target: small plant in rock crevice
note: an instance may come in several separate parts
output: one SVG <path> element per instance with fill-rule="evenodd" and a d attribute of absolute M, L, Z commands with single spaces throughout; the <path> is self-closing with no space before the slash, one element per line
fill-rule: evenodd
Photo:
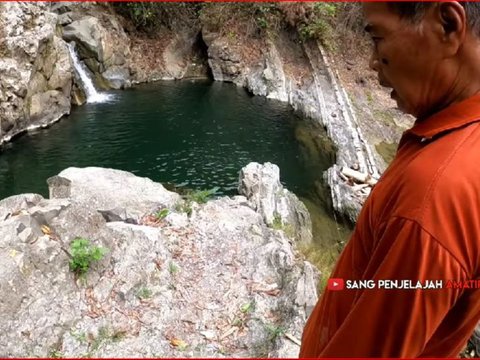
<path fill-rule="evenodd" d="M 254 300 L 250 302 L 242 305 L 240 308 L 240 310 L 243 314 L 247 314 L 253 312 L 255 309 L 256 304 Z"/>
<path fill-rule="evenodd" d="M 267 331 L 269 335 L 269 340 L 272 341 L 276 340 L 279 336 L 281 336 L 285 334 L 285 330 L 283 327 L 274 325 L 275 324 L 265 324 L 265 328 Z"/>
<path fill-rule="evenodd" d="M 277 213 L 275 213 L 274 216 L 272 223 L 271 222 L 270 227 L 276 230 L 282 230 L 283 228 L 283 222 L 281 216 Z"/>
<path fill-rule="evenodd" d="M 48 355 L 49 358 L 63 358 L 64 356 L 64 355 L 60 350 L 56 349 L 51 349 Z"/>
<path fill-rule="evenodd" d="M 176 204 L 175 209 L 177 211 L 186 213 L 189 217 L 193 211 L 192 204 L 194 203 L 203 204 L 209 201 L 218 191 L 220 187 L 213 187 L 215 188 L 204 190 L 188 190 L 182 197 L 184 200 Z"/>
<path fill-rule="evenodd" d="M 137 297 L 142 300 L 148 299 L 152 297 L 152 291 L 146 287 L 143 287 L 139 289 L 136 294 Z"/>
<path fill-rule="evenodd" d="M 165 208 L 160 210 L 155 213 L 155 218 L 158 220 L 162 220 L 167 216 L 168 216 L 170 212 L 169 209 Z"/>
<path fill-rule="evenodd" d="M 239 311 L 234 318 L 231 324 L 233 326 L 235 326 L 241 329 L 245 328 L 247 326 L 247 322 L 251 319 L 256 307 L 256 303 L 254 299 L 252 301 L 243 304 L 239 307 Z"/>
<path fill-rule="evenodd" d="M 103 326 L 98 329 L 97 335 L 90 340 L 89 345 L 88 353 L 83 357 L 93 357 L 93 354 L 105 345 L 107 344 L 121 341 L 126 335 L 126 332 L 122 330 L 117 330 L 113 328 L 107 326 Z"/>
<path fill-rule="evenodd" d="M 73 240 L 70 246 L 70 256 L 71 256 L 69 265 L 71 271 L 80 276 L 84 276 L 90 269 L 92 264 L 101 260 L 104 256 L 108 250 L 104 248 L 92 245 L 88 239 L 78 237 Z"/>
<path fill-rule="evenodd" d="M 175 209 L 178 212 L 183 212 L 187 214 L 187 216 L 189 216 L 191 215 L 193 210 L 191 204 L 192 203 L 187 201 L 183 201 L 176 204 Z"/>
<path fill-rule="evenodd" d="M 180 270 L 180 269 L 174 262 L 170 262 L 169 265 L 169 271 L 171 275 L 173 275 L 177 274 Z"/>
<path fill-rule="evenodd" d="M 200 204 L 206 203 L 209 200 L 218 192 L 219 188 L 220 187 L 213 187 L 215 188 L 204 190 L 198 190 L 192 191 L 186 194 L 186 200 L 190 202 L 196 202 Z"/>
<path fill-rule="evenodd" d="M 295 230 L 292 224 L 284 223 L 281 216 L 277 213 L 275 213 L 274 216 L 272 223 L 269 224 L 269 228 L 270 227 L 275 230 L 280 230 L 284 232 L 287 237 L 291 239 L 295 238 Z"/>
<path fill-rule="evenodd" d="M 87 338 L 87 334 L 85 332 L 81 331 L 75 332 L 77 331 L 72 330 L 71 329 L 70 334 L 74 339 L 83 344 L 88 342 Z"/>

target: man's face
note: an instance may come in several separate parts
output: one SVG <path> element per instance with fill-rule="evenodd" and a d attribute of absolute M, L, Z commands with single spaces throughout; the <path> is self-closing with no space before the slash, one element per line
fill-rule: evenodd
<path fill-rule="evenodd" d="M 451 71 L 446 67 L 441 55 L 441 45 L 435 32 L 435 17 L 430 14 L 431 9 L 427 10 L 426 14 L 419 23 L 413 23 L 407 19 L 403 19 L 384 3 L 373 2 L 375 3 L 364 3 L 364 13 L 367 24 L 366 29 L 369 33 L 374 43 L 370 67 L 378 73 L 378 78 L 381 85 L 392 88 L 391 97 L 397 102 L 399 109 L 416 117 L 421 117 L 429 115 L 437 109 L 448 95 L 452 77 Z"/>

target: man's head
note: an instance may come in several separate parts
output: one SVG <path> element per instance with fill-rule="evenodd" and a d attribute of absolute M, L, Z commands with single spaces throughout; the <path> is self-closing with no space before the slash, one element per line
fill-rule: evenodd
<path fill-rule="evenodd" d="M 480 91 L 480 53 L 480 38 L 475 34 L 480 34 L 480 3 L 461 3 L 453 1 L 434 3 L 364 3 L 364 12 L 367 24 L 366 29 L 371 35 L 374 45 L 370 66 L 378 73 L 380 84 L 393 88 L 391 97 L 396 100 L 400 109 L 417 117 L 422 118 L 438 111 L 452 103 L 462 100 Z"/>
<path fill-rule="evenodd" d="M 388 2 L 389 7 L 401 17 L 414 23 L 419 21 L 424 16 L 427 9 L 432 6 L 432 2 L 395 2 Z M 468 26 L 476 35 L 480 36 L 480 2 L 465 1 L 460 3 L 465 9 Z"/>

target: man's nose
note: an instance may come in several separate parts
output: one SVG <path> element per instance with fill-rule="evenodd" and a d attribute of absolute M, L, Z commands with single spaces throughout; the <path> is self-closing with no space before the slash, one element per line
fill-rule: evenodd
<path fill-rule="evenodd" d="M 370 57 L 369 66 L 372 70 L 379 72 L 378 71 L 379 69 L 378 64 L 379 66 L 379 61 L 377 56 L 374 51 Z"/>

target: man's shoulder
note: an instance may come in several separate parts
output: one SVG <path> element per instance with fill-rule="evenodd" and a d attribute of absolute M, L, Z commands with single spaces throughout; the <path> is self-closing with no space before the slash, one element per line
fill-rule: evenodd
<path fill-rule="evenodd" d="M 428 140 L 420 144 L 412 142 L 405 148 L 400 150 L 391 167 L 387 170 L 378 183 L 366 205 L 365 215 L 369 218 L 370 227 L 385 221 L 392 216 L 397 216 L 410 218 L 424 224 L 428 212 L 438 213 L 439 211 L 450 212 L 453 207 L 457 213 L 466 211 L 463 206 L 459 206 L 459 202 L 474 209 L 480 208 L 480 125 L 474 125 L 468 129 L 461 129 L 438 138 Z"/>
<path fill-rule="evenodd" d="M 419 153 L 405 168 L 399 181 L 402 185 L 401 196 L 410 199 L 397 208 L 399 215 L 404 215 L 415 221 L 447 249 L 465 264 L 466 268 L 472 268 L 471 259 L 472 254 L 480 254 L 480 246 L 478 240 L 480 236 L 480 224 L 478 220 L 480 216 L 480 125 L 476 128 L 462 134 L 461 130 L 453 134 L 442 137 L 425 146 Z"/>
<path fill-rule="evenodd" d="M 480 126 L 476 124 L 469 129 L 462 129 L 433 140 L 426 140 L 424 147 L 412 161 L 406 166 L 402 176 L 403 182 L 417 189 L 419 194 L 424 195 L 420 201 L 424 205 L 431 200 L 438 201 L 450 201 L 458 196 L 476 196 L 480 190 Z"/>
<path fill-rule="evenodd" d="M 480 125 L 476 131 L 476 138 L 467 136 L 461 130 L 426 143 L 414 154 L 393 164 L 393 168 L 388 170 L 375 189 L 371 202 L 374 218 L 382 222 L 392 216 L 398 216 L 412 219 L 429 228 L 433 225 L 437 226 L 438 216 L 444 214 L 459 216 L 465 213 L 465 217 L 478 209 L 480 218 Z"/>

